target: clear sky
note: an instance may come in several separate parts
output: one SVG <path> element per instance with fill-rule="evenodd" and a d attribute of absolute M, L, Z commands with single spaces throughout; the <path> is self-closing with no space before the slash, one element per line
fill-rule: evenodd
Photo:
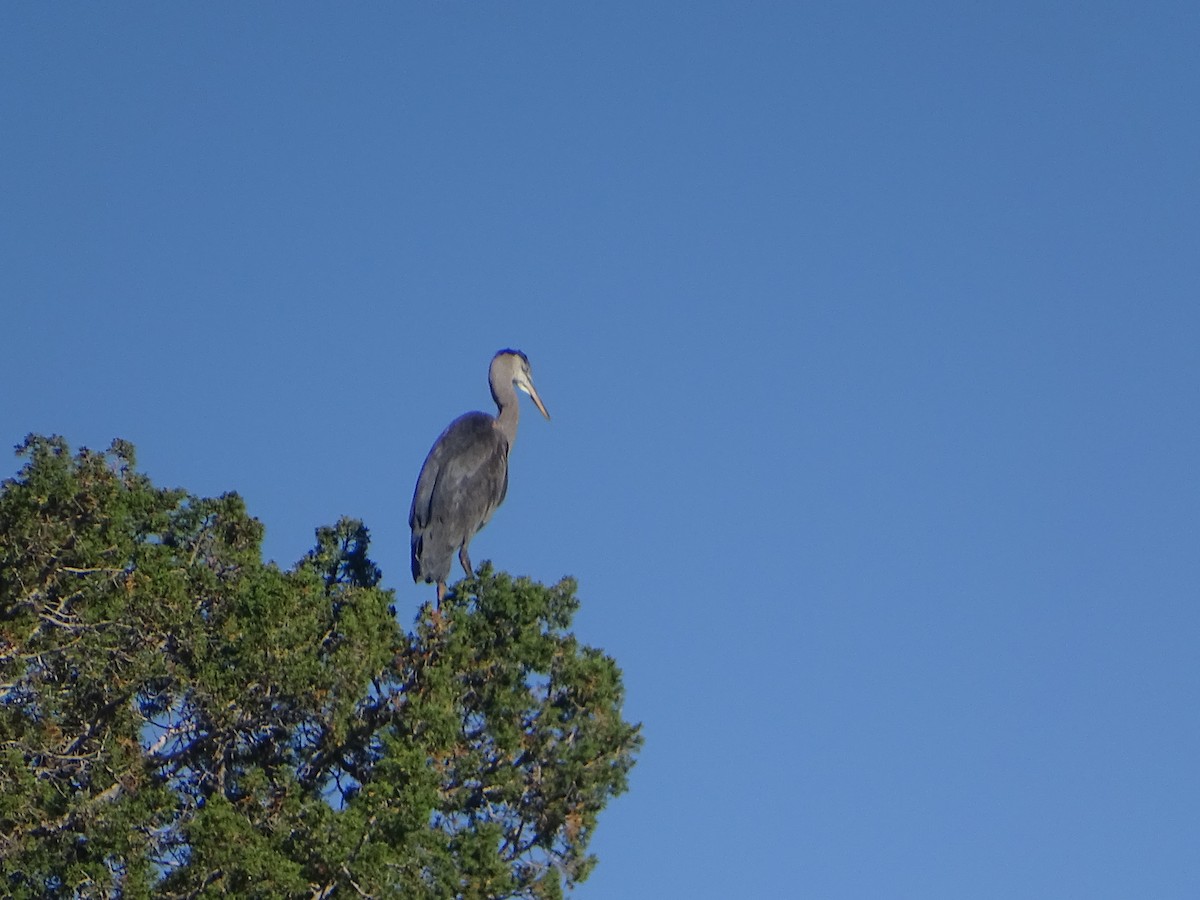
<path fill-rule="evenodd" d="M 609 805 L 593 845 L 602 862 L 577 898 L 1196 898 L 1200 885 L 1200 5 L 1189 3 L 410 2 L 400 3 L 2 3 L 0 15 L 0 445 L 45 431 L 97 448 L 127 437 L 155 482 L 209 494 L 237 489 L 267 527 L 266 555 L 288 565 L 311 547 L 313 528 L 345 514 L 364 519 L 406 625 L 433 588 L 409 580 L 407 512 L 417 472 L 437 433 L 461 411 L 490 407 L 486 365 L 500 347 L 526 350 L 551 423 L 526 402 L 507 501 L 472 546 L 472 557 L 547 582 L 569 573 L 580 579 L 579 637 L 615 655 L 626 673 L 628 717 L 645 722 L 646 744 L 629 793 Z"/>

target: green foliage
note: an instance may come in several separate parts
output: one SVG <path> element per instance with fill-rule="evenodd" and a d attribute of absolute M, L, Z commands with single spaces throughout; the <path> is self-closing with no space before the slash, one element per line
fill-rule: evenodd
<path fill-rule="evenodd" d="M 318 529 L 315 548 L 286 572 L 261 560 L 262 528 L 235 493 L 207 499 L 155 487 L 135 467 L 133 447 L 118 440 L 106 453 L 70 452 L 61 438 L 29 437 L 19 449 L 28 461 L 0 490 L 0 895 L 19 897 L 302 897 L 551 898 L 586 877 L 595 861 L 586 851 L 600 810 L 625 788 L 641 735 L 621 717 L 623 686 L 615 662 L 568 631 L 578 604 L 573 579 L 548 587 L 482 568 L 477 577 L 458 584 L 439 611 L 423 606 L 411 634 L 399 627 L 379 570 L 368 557 L 369 532 L 353 519 Z"/>

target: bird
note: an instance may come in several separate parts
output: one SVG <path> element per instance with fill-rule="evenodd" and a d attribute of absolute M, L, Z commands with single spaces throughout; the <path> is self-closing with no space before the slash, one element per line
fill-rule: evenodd
<path fill-rule="evenodd" d="M 528 394 L 547 421 L 551 417 L 533 385 L 528 357 L 520 350 L 504 349 L 495 354 L 489 366 L 489 385 L 499 413 L 495 416 L 479 411 L 467 412 L 453 421 L 436 440 L 425 460 L 417 481 L 410 510 L 412 575 L 415 582 L 436 583 L 438 608 L 443 601 L 455 551 L 467 577 L 475 575 L 467 552 L 471 539 L 482 529 L 505 498 L 508 485 L 508 459 L 516 438 L 520 409 L 516 387 Z"/>

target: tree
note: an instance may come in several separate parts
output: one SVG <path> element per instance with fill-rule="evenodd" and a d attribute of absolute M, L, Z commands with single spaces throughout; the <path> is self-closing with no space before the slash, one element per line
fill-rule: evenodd
<path fill-rule="evenodd" d="M 623 792 L 641 740 L 639 727 L 623 720 L 621 674 L 612 658 L 579 642 L 568 629 L 579 603 L 572 578 L 549 587 L 482 567 L 477 577 L 460 582 L 439 611 L 423 606 L 411 633 L 397 625 L 391 592 L 379 587 L 381 572 L 368 557 L 369 531 L 354 519 L 317 529 L 315 547 L 288 571 L 261 560 L 262 528 L 235 493 L 211 499 L 156 487 L 136 469 L 133 447 L 117 440 L 106 453 L 70 452 L 62 438 L 30 437 L 17 449 L 28 461 L 0 490 L 0 893 L 17 897 L 304 897 L 551 898 L 584 879 L 595 862 L 586 848 L 607 799 Z"/>

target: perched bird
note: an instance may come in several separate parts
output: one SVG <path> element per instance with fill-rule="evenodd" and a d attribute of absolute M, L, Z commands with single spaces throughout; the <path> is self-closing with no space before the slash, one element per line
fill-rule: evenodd
<path fill-rule="evenodd" d="M 551 418 L 532 383 L 529 360 L 523 352 L 509 349 L 498 352 L 490 362 L 489 385 L 499 413 L 494 417 L 481 411 L 468 412 L 453 421 L 435 442 L 424 463 L 417 482 L 410 511 L 412 573 L 415 582 L 436 582 L 438 605 L 443 600 L 455 550 L 466 575 L 474 575 L 468 554 L 470 540 L 487 522 L 506 496 L 508 481 L 508 457 L 516 438 L 519 416 L 519 402 L 514 386 L 529 394 L 546 419 Z"/>

